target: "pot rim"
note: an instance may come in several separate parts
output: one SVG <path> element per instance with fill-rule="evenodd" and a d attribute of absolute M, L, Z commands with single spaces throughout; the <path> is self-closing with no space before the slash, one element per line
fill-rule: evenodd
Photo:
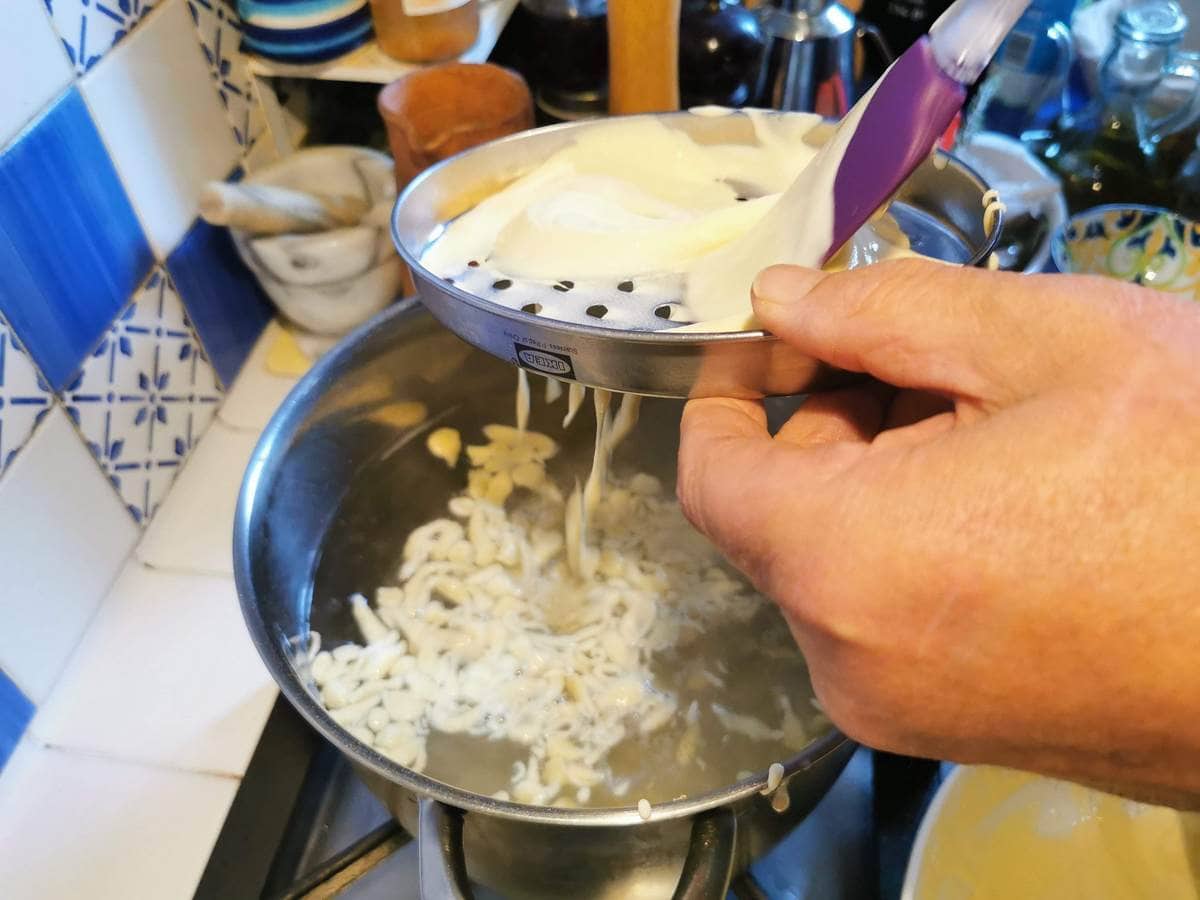
<path fill-rule="evenodd" d="M 293 635 L 271 634 L 259 611 L 252 575 L 250 536 L 257 498 L 270 471 L 279 462 L 275 449 L 286 444 L 327 382 L 358 353 L 362 345 L 390 328 L 394 321 L 428 314 L 416 298 L 407 299 L 380 313 L 348 335 L 305 374 L 276 411 L 257 442 L 243 480 L 236 507 L 233 540 L 233 567 L 240 608 L 252 641 L 274 681 L 293 707 L 326 739 L 350 759 L 388 781 L 457 809 L 531 823 L 593 827 L 645 825 L 636 807 L 564 808 L 526 805 L 464 790 L 404 767 L 357 741 L 322 708 L 298 679 L 288 651 Z M 694 797 L 654 805 L 651 822 L 687 818 L 701 812 L 740 801 L 764 790 L 767 780 L 766 770 L 751 777 Z M 834 727 L 789 758 L 778 761 L 784 765 L 783 784 L 852 741 Z"/>

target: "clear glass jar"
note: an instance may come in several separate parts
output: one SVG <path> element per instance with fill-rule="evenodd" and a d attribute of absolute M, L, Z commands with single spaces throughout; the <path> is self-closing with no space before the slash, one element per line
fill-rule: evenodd
<path fill-rule="evenodd" d="M 458 56 L 472 46 L 477 39 L 479 26 L 479 0 L 370 0 L 377 42 L 386 54 L 398 60 L 413 62 L 428 62 L 445 60 Z"/>
<path fill-rule="evenodd" d="M 1173 174 L 1158 156 L 1160 141 L 1191 119 L 1200 73 L 1196 56 L 1178 51 L 1187 28 L 1187 19 L 1175 0 L 1150 0 L 1122 11 L 1116 22 L 1114 43 L 1101 68 L 1097 98 L 1075 115 L 1063 116 L 1042 153 L 1048 165 L 1062 180 L 1068 207 L 1072 213 L 1106 203 L 1143 203 L 1171 207 L 1170 182 Z M 1166 112 L 1156 108 L 1155 97 L 1167 77 L 1190 81 L 1192 85 L 1187 101 Z"/>

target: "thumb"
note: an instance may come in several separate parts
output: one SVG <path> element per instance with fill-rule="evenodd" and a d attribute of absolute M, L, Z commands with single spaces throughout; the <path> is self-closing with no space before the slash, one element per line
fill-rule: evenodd
<path fill-rule="evenodd" d="M 758 275 L 753 288 L 754 312 L 763 325 L 788 344 L 810 356 L 846 370 L 866 373 L 896 386 L 931 391 L 945 396 L 1003 406 L 1028 396 L 1079 371 L 1079 356 L 1094 352 L 1108 317 L 1096 315 L 1099 306 L 1088 294 L 1109 295 L 1090 279 L 1065 276 L 1034 276 L 956 267 L 926 260 L 908 259 L 886 262 L 847 272 L 829 273 L 792 266 L 772 266 Z"/>

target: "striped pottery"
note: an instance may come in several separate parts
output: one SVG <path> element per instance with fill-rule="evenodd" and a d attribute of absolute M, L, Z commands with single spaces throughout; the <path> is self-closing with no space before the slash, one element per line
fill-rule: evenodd
<path fill-rule="evenodd" d="M 292 63 L 307 63 L 328 60 L 342 55 L 370 39 L 372 27 L 368 0 L 238 0 L 237 6 L 243 25 L 243 49 L 261 56 Z"/>

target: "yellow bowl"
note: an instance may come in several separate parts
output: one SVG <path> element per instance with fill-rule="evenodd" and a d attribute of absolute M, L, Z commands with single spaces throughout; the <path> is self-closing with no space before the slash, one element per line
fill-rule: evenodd
<path fill-rule="evenodd" d="M 1052 257 L 1060 272 L 1100 275 L 1151 287 L 1195 300 L 1200 299 L 1200 225 L 1176 213 L 1156 207 L 1133 205 L 1105 205 L 1088 210 L 1073 217 L 1055 234 L 1051 242 Z"/>
<path fill-rule="evenodd" d="M 1200 816 L 1134 802 L 1069 783 L 1006 769 L 960 766 L 941 785 L 920 827 L 906 873 L 901 900 L 1197 900 L 1200 896 Z"/>

